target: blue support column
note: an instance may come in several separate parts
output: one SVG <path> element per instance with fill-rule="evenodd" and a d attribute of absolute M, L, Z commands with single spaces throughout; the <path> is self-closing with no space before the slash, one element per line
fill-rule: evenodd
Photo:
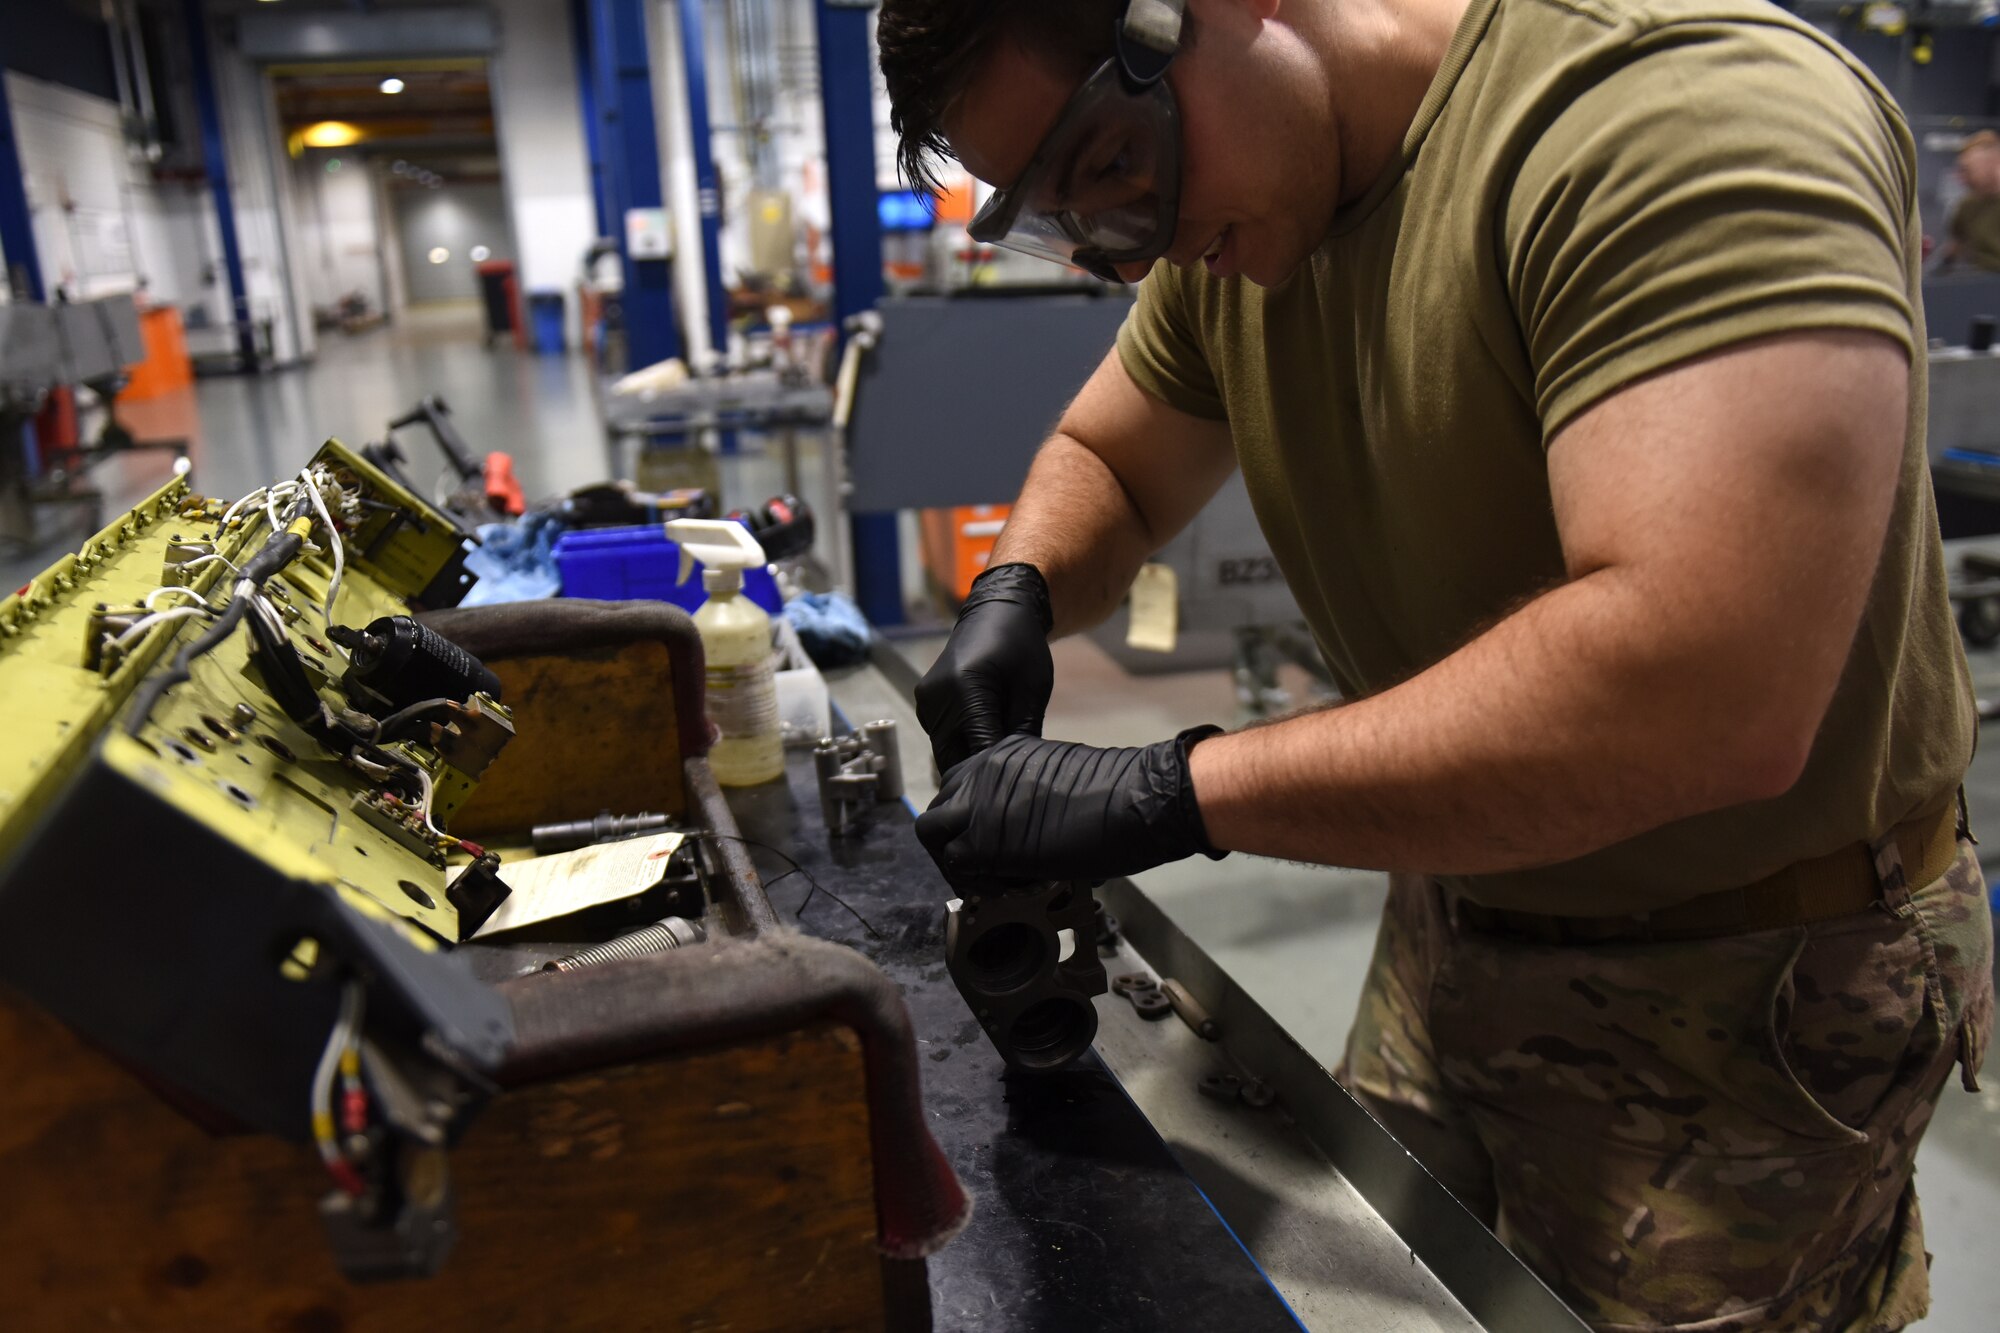
<path fill-rule="evenodd" d="M 205 169 L 216 211 L 240 359 L 244 370 L 257 370 L 258 359 L 244 268 L 229 184 L 226 154 L 210 56 L 209 34 L 202 0 L 185 0 L 184 13 L 190 52 L 190 70 L 201 129 Z"/>
<path fill-rule="evenodd" d="M 875 308 L 883 294 L 881 230 L 878 211 L 872 83 L 874 52 L 868 28 L 869 7 L 829 0 L 817 0 L 817 27 L 830 205 L 836 322 L 842 326 L 851 315 Z M 851 522 L 856 600 L 867 619 L 880 628 L 904 622 L 897 519 L 894 513 L 853 514 Z"/>
<path fill-rule="evenodd" d="M 4 79 L 0 77 L 0 250 L 4 250 L 5 262 L 11 273 L 20 276 L 15 298 L 40 302 L 47 300 L 26 192 L 24 174 L 16 140 L 11 111 L 4 89 Z M 11 277 L 0 275 L 0 280 L 12 281 Z"/>
<path fill-rule="evenodd" d="M 674 312 L 669 261 L 633 259 L 624 222 L 629 209 L 664 208 L 645 0 L 589 0 L 591 47 L 597 78 L 596 96 L 605 161 L 605 200 L 611 211 L 611 234 L 620 241 L 625 285 L 622 300 L 630 364 L 634 369 L 683 354 Z"/>
<path fill-rule="evenodd" d="M 728 299 L 722 277 L 720 251 L 721 213 L 720 185 L 714 162 L 705 55 L 703 0 L 677 0 L 687 87 L 689 123 L 701 221 L 701 252 L 707 296 L 709 330 L 713 348 L 719 358 L 728 354 Z"/>
<path fill-rule="evenodd" d="M 573 50 L 592 189 L 596 228 L 599 236 L 615 236 L 613 212 L 606 195 L 606 168 L 604 159 L 602 127 L 591 55 L 590 25 L 584 0 L 570 0 Z"/>

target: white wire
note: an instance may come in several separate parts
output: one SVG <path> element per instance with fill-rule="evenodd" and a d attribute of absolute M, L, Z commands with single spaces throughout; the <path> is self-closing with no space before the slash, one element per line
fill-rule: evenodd
<path fill-rule="evenodd" d="M 114 648 L 123 649 L 157 625 L 172 621 L 215 614 L 210 608 L 205 605 L 198 607 L 189 606 L 175 608 L 150 614 L 133 623 L 111 641 Z"/>
<path fill-rule="evenodd" d="M 326 528 L 333 566 L 333 573 L 327 589 L 323 611 L 323 620 L 330 629 L 333 624 L 333 607 L 341 582 L 344 568 L 343 543 L 318 486 L 314 481 L 310 468 L 300 475 L 313 504 Z"/>
<path fill-rule="evenodd" d="M 311 1113 L 315 1120 L 322 1114 L 333 1116 L 332 1089 L 340 1057 L 349 1044 L 360 1022 L 363 992 L 360 982 L 349 982 L 343 993 L 340 1010 L 314 1073 L 311 1094 Z M 320 1154 L 329 1166 L 343 1160 L 338 1147 L 338 1125 L 331 1137 L 314 1132 Z"/>
<path fill-rule="evenodd" d="M 275 534 L 282 530 L 284 525 L 278 509 L 280 503 L 288 502 L 296 493 L 296 485 L 287 484 L 269 489 L 264 502 L 272 533 Z"/>
<path fill-rule="evenodd" d="M 259 504 L 269 489 L 264 487 L 260 487 L 245 495 L 233 504 L 225 511 L 220 526 L 226 527 L 246 505 Z"/>
<path fill-rule="evenodd" d="M 220 561 L 233 571 L 240 572 L 239 567 L 227 558 L 218 553 L 210 553 L 196 557 L 185 562 L 180 567 L 184 569 L 191 569 L 212 561 Z"/>
<path fill-rule="evenodd" d="M 413 765 L 412 769 L 418 777 L 422 793 L 419 813 L 426 828 L 435 836 L 442 839 L 447 836 L 436 825 L 432 816 L 432 808 L 434 797 L 434 783 L 427 771 L 420 766 Z"/>
<path fill-rule="evenodd" d="M 162 586 L 147 594 L 142 603 L 148 611 L 156 610 L 157 600 L 165 596 L 174 595 L 186 596 L 203 605 L 207 605 L 205 598 L 191 588 L 182 586 Z M 211 613 L 215 609 L 210 607 Z"/>

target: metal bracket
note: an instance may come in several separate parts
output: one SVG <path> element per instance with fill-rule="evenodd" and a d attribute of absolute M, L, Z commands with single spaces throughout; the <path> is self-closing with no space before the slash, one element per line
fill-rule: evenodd
<path fill-rule="evenodd" d="M 846 837 L 857 830 L 862 812 L 870 806 L 896 802 L 904 796 L 904 783 L 895 722 L 878 720 L 844 736 L 823 738 L 814 749 L 815 767 L 825 823 L 832 837 Z"/>

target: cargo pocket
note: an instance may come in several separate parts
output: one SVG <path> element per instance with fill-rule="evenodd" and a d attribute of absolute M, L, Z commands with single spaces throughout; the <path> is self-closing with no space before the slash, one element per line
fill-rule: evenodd
<path fill-rule="evenodd" d="M 1772 992 L 1769 1032 L 1773 1057 L 1789 1083 L 1799 1130 L 1866 1141 L 1875 1127 L 1934 1079 L 1936 1062 L 1951 1034 L 1935 1001 L 1936 958 L 1921 924 L 1874 911 L 1796 932 L 1795 947 Z"/>
<path fill-rule="evenodd" d="M 1971 845 L 1961 843 L 1959 859 L 1944 877 L 1911 893 L 1907 912 L 1928 951 L 1928 988 L 1950 1039 L 1963 1086 L 1974 1091 L 1993 1024 L 1993 924 L 1986 883 Z"/>

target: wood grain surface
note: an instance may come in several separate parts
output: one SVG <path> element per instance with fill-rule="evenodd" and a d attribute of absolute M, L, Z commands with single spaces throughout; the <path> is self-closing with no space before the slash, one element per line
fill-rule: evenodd
<path fill-rule="evenodd" d="M 503 697 L 513 711 L 518 730 L 452 820 L 451 832 L 475 838 L 518 834 L 540 823 L 589 819 L 604 811 L 625 815 L 647 812 L 682 816 L 687 809 L 668 645 L 646 639 L 618 649 L 492 661 L 489 665 L 502 681 Z"/>
<path fill-rule="evenodd" d="M 295 1333 L 435 1333 L 836 1330 L 880 1329 L 886 1325 L 860 1050 L 850 1029 L 821 1025 L 767 1041 L 692 1052 L 507 1091 L 485 1109 L 450 1158 L 460 1240 L 434 1278 L 357 1287 L 336 1271 L 314 1209 L 327 1181 L 308 1148 L 253 1136 L 212 1137 L 46 1016 L 4 996 L 0 1005 L 0 1173 L 0 1328 L 28 1333 L 111 1330 Z"/>

